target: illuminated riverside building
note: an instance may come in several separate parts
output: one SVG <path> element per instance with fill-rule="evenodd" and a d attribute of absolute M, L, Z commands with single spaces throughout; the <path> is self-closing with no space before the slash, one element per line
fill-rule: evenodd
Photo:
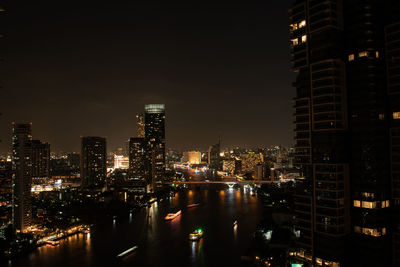
<path fill-rule="evenodd" d="M 245 153 L 241 154 L 241 168 L 242 172 L 254 172 L 255 169 L 257 165 L 258 164 L 263 162 L 263 157 L 261 153 L 249 152 L 247 153 Z"/>
<path fill-rule="evenodd" d="M 146 166 L 147 159 L 146 156 L 146 149 L 145 142 L 144 138 L 138 137 L 134 137 L 136 138 L 130 138 L 129 143 L 129 177 L 135 179 L 144 179 L 148 178 Z"/>
<path fill-rule="evenodd" d="M 80 168 L 82 183 L 82 188 L 88 188 L 101 187 L 105 185 L 106 179 L 106 139 L 101 137 L 90 137 L 81 137 L 81 149 Z"/>
<path fill-rule="evenodd" d="M 319 0 L 297 0 L 290 10 L 290 34 L 293 69 L 298 74 L 295 82 L 296 96 L 294 100 L 295 114 L 295 164 L 302 169 L 302 176 L 297 182 L 297 193 L 295 197 L 296 227 L 300 232 L 295 255 L 316 265 L 335 266 L 399 266 L 396 254 L 400 243 L 400 230 L 392 232 L 391 205 L 396 205 L 397 175 L 397 135 L 396 107 L 400 107 L 396 91 L 399 79 L 398 51 L 399 27 L 394 24 L 400 20 L 389 14 L 400 14 L 398 1 L 380 0 L 357 1 Z"/>
<path fill-rule="evenodd" d="M 223 165 L 222 163 L 223 167 L 222 170 L 227 172 L 231 174 L 235 173 L 235 164 L 236 160 L 234 159 L 227 159 L 223 160 Z"/>
<path fill-rule="evenodd" d="M 50 174 L 50 144 L 41 142 L 40 140 L 32 140 L 32 177 L 35 178 L 49 178 Z"/>
<path fill-rule="evenodd" d="M 181 161 L 185 163 L 194 164 L 201 164 L 201 152 L 197 151 L 189 151 L 187 152 L 183 152 L 183 156 Z"/>
<path fill-rule="evenodd" d="M 149 183 L 152 184 L 163 179 L 165 172 L 165 129 L 165 104 L 146 104 L 145 107 L 145 135 L 146 153 L 147 161 L 151 164 L 148 164 L 149 179 Z"/>
<path fill-rule="evenodd" d="M 27 228 L 30 226 L 32 218 L 31 193 L 32 177 L 32 145 L 31 124 L 17 124 L 13 123 L 12 144 L 12 169 L 13 173 L 12 178 L 12 221 L 14 229 L 20 232 L 26 232 Z"/>

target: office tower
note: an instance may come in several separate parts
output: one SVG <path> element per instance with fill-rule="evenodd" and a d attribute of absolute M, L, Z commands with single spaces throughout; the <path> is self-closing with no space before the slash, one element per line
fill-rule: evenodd
<path fill-rule="evenodd" d="M 390 92 L 386 85 L 386 64 L 393 67 L 395 63 L 384 62 L 391 50 L 384 47 L 389 39 L 392 46 L 396 35 L 388 38 L 395 26 L 386 26 L 392 23 L 387 15 L 391 9 L 396 13 L 400 11 L 388 1 L 379 0 L 359 1 L 333 1 L 297 0 L 289 12 L 293 70 L 297 72 L 295 105 L 295 138 L 296 142 L 295 163 L 302 171 L 302 177 L 297 182 L 298 191 L 295 197 L 296 227 L 300 232 L 300 237 L 297 241 L 298 249 L 297 256 L 316 265 L 335 266 L 339 264 L 349 264 L 353 266 L 390 266 L 392 257 L 390 229 L 391 169 L 393 178 L 393 162 L 390 168 L 390 147 L 388 123 L 396 120 L 394 111 L 388 117 L 387 110 Z M 396 129 L 391 129 L 392 136 L 396 134 Z"/>
<path fill-rule="evenodd" d="M 50 144 L 46 143 L 43 143 L 39 140 L 32 140 L 32 177 L 35 178 L 48 178 L 50 174 Z"/>
<path fill-rule="evenodd" d="M 148 159 L 150 163 L 150 167 L 149 172 L 151 184 L 152 183 L 159 181 L 163 178 L 165 170 L 165 104 L 146 104 L 145 107 L 145 138 L 147 154 Z"/>
<path fill-rule="evenodd" d="M 144 138 L 145 136 L 145 117 L 143 113 L 139 113 L 141 114 L 136 115 L 137 123 L 136 125 L 137 129 L 137 137 Z"/>
<path fill-rule="evenodd" d="M 144 138 L 136 137 L 134 138 L 130 138 L 129 143 L 129 178 L 138 179 L 148 179 L 147 170 L 146 159 L 147 161 L 146 154 L 146 146 Z"/>
<path fill-rule="evenodd" d="M 222 160 L 220 154 L 220 142 L 221 144 L 220 140 L 218 143 L 210 146 L 208 152 L 208 160 L 209 168 L 214 170 L 218 171 L 222 169 Z"/>
<path fill-rule="evenodd" d="M 25 232 L 31 223 L 32 215 L 31 196 L 32 174 L 32 163 L 31 159 L 32 151 L 32 145 L 31 124 L 17 124 L 13 123 L 12 148 L 12 168 L 13 172 L 12 179 L 12 222 L 16 231 Z"/>
<path fill-rule="evenodd" d="M 81 158 L 80 167 L 82 183 L 82 188 L 88 188 L 101 187 L 105 185 L 106 179 L 106 139 L 101 137 L 81 137 Z"/>

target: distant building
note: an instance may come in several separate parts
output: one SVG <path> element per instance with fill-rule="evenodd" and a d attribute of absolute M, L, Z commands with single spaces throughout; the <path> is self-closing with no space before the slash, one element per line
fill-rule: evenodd
<path fill-rule="evenodd" d="M 264 179 L 269 178 L 270 174 L 270 168 L 265 164 L 259 163 L 255 166 L 254 175 L 254 179 L 259 180 L 260 180 Z"/>
<path fill-rule="evenodd" d="M 190 164 L 200 164 L 201 162 L 201 152 L 197 151 L 190 151 L 186 152 L 183 152 L 182 162 L 186 163 L 186 162 Z"/>
<path fill-rule="evenodd" d="M 263 159 L 262 154 L 259 153 L 249 152 L 241 155 L 242 167 L 242 172 L 254 172 L 256 165 L 263 162 Z"/>
<path fill-rule="evenodd" d="M 209 168 L 212 169 L 217 170 L 217 171 L 222 169 L 222 162 L 220 154 L 220 140 L 218 143 L 213 145 L 209 147 L 208 154 L 208 160 Z"/>
<path fill-rule="evenodd" d="M 137 132 L 137 137 L 145 138 L 145 117 L 143 113 L 139 113 L 141 114 L 136 115 L 137 122 L 136 126 Z"/>
<path fill-rule="evenodd" d="M 144 178 L 148 179 L 147 170 L 146 146 L 144 138 L 138 137 L 134 137 L 136 138 L 130 138 L 129 143 L 129 178 L 146 179 Z"/>
<path fill-rule="evenodd" d="M 80 166 L 80 154 L 76 153 L 71 153 L 67 155 L 68 166 L 69 166 L 71 170 L 79 170 Z"/>
<path fill-rule="evenodd" d="M 127 156 L 122 155 L 118 155 L 114 154 L 114 169 L 128 169 L 129 167 L 129 157 Z"/>
<path fill-rule="evenodd" d="M 227 159 L 223 160 L 223 171 L 227 172 L 231 174 L 233 174 L 235 170 L 235 159 Z"/>
<path fill-rule="evenodd" d="M 15 229 L 20 232 L 25 232 L 31 224 L 32 216 L 31 196 L 32 176 L 32 145 L 31 124 L 17 124 L 13 123 L 12 148 L 12 167 L 13 171 L 12 182 L 12 222 Z"/>
<path fill-rule="evenodd" d="M 41 142 L 40 140 L 32 140 L 32 177 L 37 178 L 48 178 L 50 175 L 50 144 Z"/>
<path fill-rule="evenodd" d="M 105 185 L 106 179 L 106 139 L 101 137 L 81 137 L 81 167 L 80 167 L 82 182 L 82 187 L 86 188 L 95 187 L 101 187 Z"/>
<path fill-rule="evenodd" d="M 151 183 L 162 180 L 165 174 L 165 168 L 166 164 L 165 157 L 166 157 L 165 152 L 165 104 L 146 104 L 145 107 L 145 131 L 146 153 L 148 161 L 150 162 L 149 167 L 150 167 L 149 172 L 150 177 L 149 182 Z"/>

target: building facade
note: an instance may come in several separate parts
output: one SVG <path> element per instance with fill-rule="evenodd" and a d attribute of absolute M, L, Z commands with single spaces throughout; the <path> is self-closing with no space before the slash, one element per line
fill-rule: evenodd
<path fill-rule="evenodd" d="M 199 151 L 186 151 L 188 152 L 183 152 L 183 156 L 181 161 L 184 163 L 195 164 L 201 164 L 201 152 Z"/>
<path fill-rule="evenodd" d="M 26 232 L 27 228 L 31 225 L 32 215 L 31 195 L 32 177 L 32 145 L 31 124 L 17 124 L 13 123 L 12 130 L 12 172 L 13 170 L 12 179 L 12 223 L 15 230 L 19 232 Z"/>
<path fill-rule="evenodd" d="M 136 115 L 136 121 L 137 119 L 136 125 L 137 133 L 137 137 L 144 138 L 145 136 L 145 117 L 143 113 L 139 113 L 141 114 Z"/>
<path fill-rule="evenodd" d="M 222 170 L 222 159 L 220 155 L 220 151 L 221 143 L 220 140 L 218 143 L 210 146 L 208 152 L 208 160 L 209 168 L 212 169 L 216 171 Z"/>
<path fill-rule="evenodd" d="M 146 162 L 147 162 L 146 153 L 146 148 L 145 143 L 146 145 L 144 138 L 138 137 L 134 137 L 136 138 L 130 138 L 129 143 L 129 178 L 134 179 L 148 179 L 147 167 Z"/>
<path fill-rule="evenodd" d="M 80 169 L 82 182 L 81 185 L 84 188 L 89 188 L 102 187 L 106 184 L 106 139 L 101 137 L 94 137 L 90 136 L 88 137 L 81 137 L 81 146 Z"/>
<path fill-rule="evenodd" d="M 165 151 L 166 140 L 165 137 L 165 104 L 146 104 L 145 107 L 145 133 L 146 153 L 147 161 L 151 164 L 148 164 L 149 182 L 152 183 L 162 180 L 165 174 L 165 163 L 166 165 L 165 156 L 166 158 Z"/>
<path fill-rule="evenodd" d="M 44 143 L 39 140 L 32 140 L 32 177 L 35 178 L 48 178 L 50 175 L 50 144 L 48 143 Z"/>
<path fill-rule="evenodd" d="M 390 96 L 392 88 L 398 86 L 398 70 L 396 66 L 398 51 L 396 44 L 396 22 L 390 14 L 399 14 L 398 5 L 395 1 L 375 0 L 362 1 L 354 0 L 297 0 L 289 11 L 291 48 L 293 69 L 297 74 L 294 84 L 296 88 L 296 96 L 294 100 L 295 114 L 295 159 L 294 164 L 302 170 L 302 175 L 297 181 L 297 192 L 295 197 L 296 227 L 300 232 L 300 237 L 297 241 L 297 256 L 316 265 L 333 266 L 391 266 L 394 258 L 391 229 L 393 196 L 393 182 L 397 177 L 394 173 L 393 163 L 396 159 L 393 152 L 396 141 L 396 127 L 389 128 L 389 124 L 395 125 L 395 110 L 388 111 L 389 102 L 395 103 L 395 99 Z M 389 84 L 394 81 L 393 87 Z"/>

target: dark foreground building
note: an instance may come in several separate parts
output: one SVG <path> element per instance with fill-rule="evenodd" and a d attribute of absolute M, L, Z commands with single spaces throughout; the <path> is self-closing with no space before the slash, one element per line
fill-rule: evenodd
<path fill-rule="evenodd" d="M 90 188 L 103 187 L 106 182 L 106 139 L 101 137 L 81 137 L 81 147 L 80 168 L 82 183 L 82 188 Z"/>
<path fill-rule="evenodd" d="M 400 229 L 397 225 L 397 207 L 400 203 L 400 123 L 400 67 L 399 62 L 400 50 L 399 1 L 380 0 L 297 0 L 289 11 L 293 70 L 298 73 L 294 84 L 296 88 L 295 109 L 295 131 L 296 151 L 295 164 L 302 169 L 303 176 L 297 181 L 296 208 L 296 228 L 300 233 L 294 255 L 298 259 L 320 266 L 399 266 Z"/>

